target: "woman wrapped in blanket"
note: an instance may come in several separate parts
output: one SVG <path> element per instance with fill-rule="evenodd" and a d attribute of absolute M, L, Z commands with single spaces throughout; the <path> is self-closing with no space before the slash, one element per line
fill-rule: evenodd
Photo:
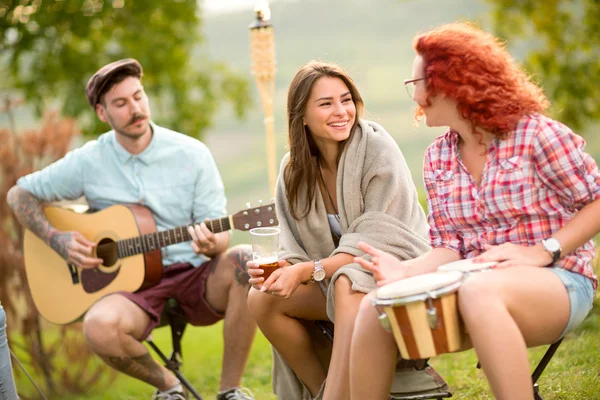
<path fill-rule="evenodd" d="M 344 399 L 349 397 L 349 376 L 348 365 L 351 335 L 359 305 L 364 295 L 377 287 L 372 275 L 354 262 L 354 257 L 362 257 L 365 253 L 358 248 L 358 242 L 364 241 L 387 251 L 402 260 L 414 258 L 428 250 L 426 217 L 418 202 L 416 190 L 403 156 L 393 138 L 378 124 L 360 119 L 363 101 L 352 79 L 337 65 L 320 62 L 311 62 L 300 68 L 290 84 L 287 108 L 290 152 L 282 159 L 276 194 L 277 211 L 281 230 L 280 268 L 276 270 L 265 281 L 255 262 L 248 263 L 253 288 L 249 295 L 249 309 L 264 334 L 302 383 L 304 395 L 277 392 L 279 399 L 309 398 Z M 333 320 L 335 338 L 328 372 L 322 364 L 301 320 Z"/>
<path fill-rule="evenodd" d="M 592 239 L 600 230 L 600 177 L 596 163 L 584 150 L 585 141 L 566 126 L 543 115 L 549 103 L 540 88 L 530 81 L 495 37 L 468 24 L 456 23 L 439 27 L 413 39 L 416 55 L 411 78 L 404 81 L 418 107 L 416 117 L 424 116 L 428 126 L 448 126 L 448 130 L 427 148 L 424 161 L 424 177 L 427 194 L 429 233 L 432 250 L 413 260 L 401 262 L 375 246 L 361 245 L 362 249 L 373 256 L 372 260 L 356 259 L 362 266 L 373 272 L 379 285 L 434 271 L 443 264 L 467 258 L 477 262 L 499 262 L 491 273 L 470 274 L 459 290 L 459 310 L 494 395 L 499 399 L 534 399 L 526 347 L 553 343 L 580 324 L 592 307 L 593 298 L 598 282 L 590 263 L 594 254 Z M 362 303 L 356 323 L 351 352 L 351 399 L 386 399 L 397 351 L 393 337 L 377 324 L 377 313 L 367 297 Z"/>

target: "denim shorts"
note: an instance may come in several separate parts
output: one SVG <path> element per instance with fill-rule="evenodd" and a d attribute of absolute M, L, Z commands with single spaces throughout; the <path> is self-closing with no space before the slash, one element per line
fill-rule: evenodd
<path fill-rule="evenodd" d="M 561 280 L 567 289 L 570 301 L 570 314 L 568 322 L 565 328 L 557 340 L 564 337 L 568 333 L 578 327 L 592 309 L 594 297 L 594 292 L 591 280 L 583 275 L 560 268 L 556 267 L 548 268 L 555 273 Z"/>

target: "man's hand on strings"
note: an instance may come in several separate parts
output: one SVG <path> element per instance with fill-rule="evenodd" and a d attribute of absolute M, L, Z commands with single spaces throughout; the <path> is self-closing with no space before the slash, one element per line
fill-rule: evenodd
<path fill-rule="evenodd" d="M 88 240 L 80 233 L 76 231 L 66 232 L 55 230 L 50 233 L 48 240 L 49 246 L 57 252 L 64 259 L 70 264 L 72 264 L 83 269 L 90 269 L 102 265 L 103 260 L 93 256 L 93 250 L 96 244 Z"/>
<path fill-rule="evenodd" d="M 210 254 L 214 250 L 218 243 L 218 237 L 212 232 L 208 229 L 204 221 L 203 223 L 193 225 L 188 227 L 188 231 L 192 239 L 191 246 L 193 250 L 196 254 Z"/>

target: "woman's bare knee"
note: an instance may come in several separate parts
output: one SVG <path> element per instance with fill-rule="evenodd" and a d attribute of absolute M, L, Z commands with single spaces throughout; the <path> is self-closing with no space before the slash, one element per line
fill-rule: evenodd
<path fill-rule="evenodd" d="M 374 291 L 364 296 L 360 303 L 359 308 L 359 317 L 362 318 L 372 319 L 377 317 L 377 312 L 375 308 L 372 303 L 372 301 L 376 296 L 376 291 Z"/>
<path fill-rule="evenodd" d="M 275 306 L 272 296 L 258 290 L 251 288 L 248 294 L 248 307 L 250 314 L 257 322 L 261 322 L 273 315 Z"/>
<path fill-rule="evenodd" d="M 475 316 L 482 312 L 486 312 L 490 311 L 489 304 L 500 300 L 500 297 L 497 291 L 496 285 L 491 281 L 480 275 L 470 275 L 463 283 L 459 290 L 458 300 L 460 312 L 464 319 L 469 319 L 469 316 Z"/>
<path fill-rule="evenodd" d="M 334 284 L 334 288 L 335 294 L 336 297 L 350 294 L 352 291 L 352 283 L 349 278 L 345 275 L 340 275 L 336 280 Z"/>

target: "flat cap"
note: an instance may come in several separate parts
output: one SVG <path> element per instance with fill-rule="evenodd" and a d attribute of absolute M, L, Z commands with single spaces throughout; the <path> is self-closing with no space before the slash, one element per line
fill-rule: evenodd
<path fill-rule="evenodd" d="M 100 96 L 105 88 L 106 85 L 112 76 L 121 71 L 130 71 L 132 75 L 141 77 L 143 74 L 142 66 L 136 59 L 128 58 L 113 62 L 102 67 L 90 78 L 86 86 L 86 97 L 91 107 L 95 109 L 96 104 L 99 102 Z"/>

